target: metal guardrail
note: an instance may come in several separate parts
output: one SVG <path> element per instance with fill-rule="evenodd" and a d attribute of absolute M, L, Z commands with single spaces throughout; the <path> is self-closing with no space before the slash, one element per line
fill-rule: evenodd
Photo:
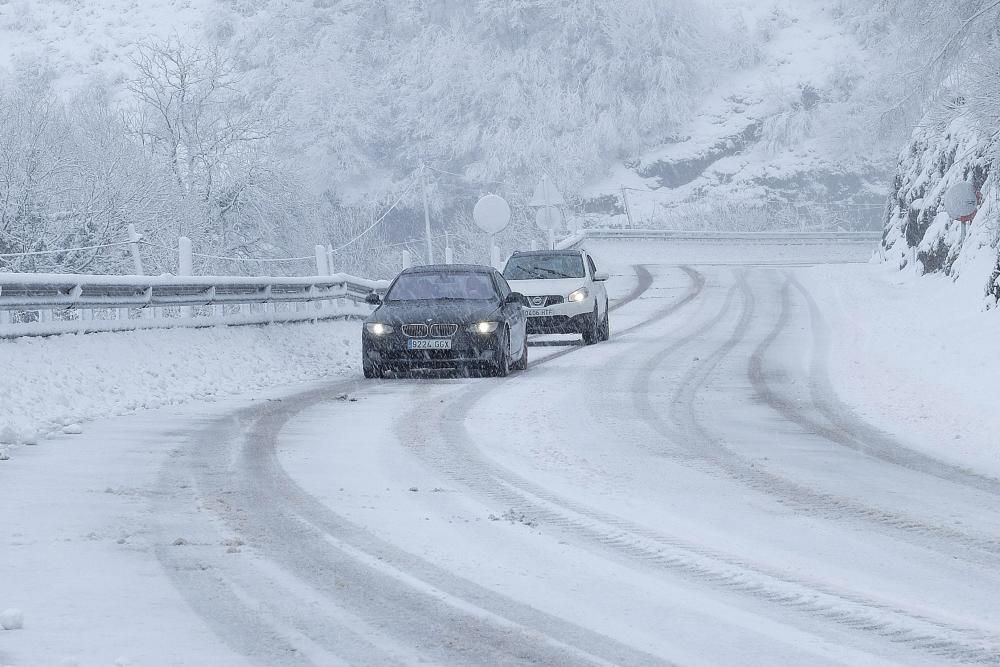
<path fill-rule="evenodd" d="M 368 280 L 343 274 L 305 278 L 229 277 L 163 277 L 0 273 L 0 338 L 168 327 L 194 327 L 316 320 L 364 314 L 371 310 L 363 301 L 369 293 L 386 289 L 389 282 Z"/>
<path fill-rule="evenodd" d="M 689 231 L 658 229 L 616 228 L 590 228 L 569 237 L 559 244 L 563 247 L 571 247 L 588 239 L 615 240 L 663 240 L 705 242 L 726 242 L 779 243 L 785 245 L 798 245 L 832 243 L 876 243 L 882 238 L 882 232 L 826 231 L 769 231 L 747 232 L 713 231 Z"/>

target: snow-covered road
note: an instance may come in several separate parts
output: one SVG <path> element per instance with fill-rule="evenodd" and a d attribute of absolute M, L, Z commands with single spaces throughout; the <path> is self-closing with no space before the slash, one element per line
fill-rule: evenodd
<path fill-rule="evenodd" d="M 0 664 L 55 664 L 70 655 L 84 664 L 483 664 L 937 664 L 1000 663 L 1000 482 L 986 470 L 933 456 L 918 444 L 875 427 L 836 389 L 844 383 L 827 365 L 839 342 L 821 273 L 801 265 L 823 257 L 773 255 L 764 263 L 711 248 L 680 261 L 640 249 L 610 248 L 613 340 L 590 348 L 542 338 L 531 347 L 531 369 L 504 379 L 342 379 L 98 422 L 63 452 L 55 481 L 33 460 L 4 488 L 14 507 L 0 565 L 14 576 L 0 589 L 0 607 L 24 600 L 25 630 L 0 634 Z"/>

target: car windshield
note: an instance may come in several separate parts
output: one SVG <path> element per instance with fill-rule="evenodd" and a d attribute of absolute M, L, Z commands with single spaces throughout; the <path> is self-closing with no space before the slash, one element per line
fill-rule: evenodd
<path fill-rule="evenodd" d="M 449 272 L 433 273 L 421 273 L 403 274 L 397 280 L 387 294 L 386 301 L 440 300 L 489 300 L 497 298 L 496 291 L 489 275 L 485 273 L 471 273 Z"/>
<path fill-rule="evenodd" d="M 508 280 L 579 278 L 585 277 L 584 264 L 581 255 L 557 254 L 551 255 L 516 255 L 510 258 L 503 273 L 504 277 Z"/>

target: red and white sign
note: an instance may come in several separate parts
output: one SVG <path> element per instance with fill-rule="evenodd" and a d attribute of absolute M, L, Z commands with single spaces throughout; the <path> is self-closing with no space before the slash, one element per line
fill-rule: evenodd
<path fill-rule="evenodd" d="M 981 200 L 972 183 L 966 181 L 962 181 L 950 187 L 944 196 L 944 205 L 947 212 L 952 219 L 965 223 L 972 221 L 976 214 Z"/>

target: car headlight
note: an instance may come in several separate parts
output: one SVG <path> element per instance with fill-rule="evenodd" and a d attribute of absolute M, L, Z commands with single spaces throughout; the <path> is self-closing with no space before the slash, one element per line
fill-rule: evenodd
<path fill-rule="evenodd" d="M 589 293 L 588 289 L 585 287 L 581 287 L 568 295 L 567 299 L 569 302 L 573 302 L 578 303 L 584 301 L 588 297 Z"/>
<path fill-rule="evenodd" d="M 375 322 L 371 323 L 365 323 L 366 329 L 371 335 L 380 336 L 392 333 L 394 330 L 392 326 L 379 322 Z"/>
<path fill-rule="evenodd" d="M 468 330 L 473 333 L 485 335 L 495 332 L 500 322 L 492 321 L 482 321 L 474 324 L 468 327 Z"/>

